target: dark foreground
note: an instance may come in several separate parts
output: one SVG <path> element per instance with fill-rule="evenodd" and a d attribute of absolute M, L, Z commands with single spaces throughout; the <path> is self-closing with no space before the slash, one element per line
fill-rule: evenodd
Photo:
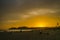
<path fill-rule="evenodd" d="M 39 32 L 41 31 L 37 31 L 27 32 L 0 32 L 0 40 L 60 40 L 60 30 L 42 30 L 44 31 Z"/>

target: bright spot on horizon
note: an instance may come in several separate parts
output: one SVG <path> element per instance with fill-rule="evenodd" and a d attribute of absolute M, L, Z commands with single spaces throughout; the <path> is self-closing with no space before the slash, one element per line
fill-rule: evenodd
<path fill-rule="evenodd" d="M 39 24 L 35 26 L 39 27 L 46 27 L 46 26 L 42 24 Z"/>
<path fill-rule="evenodd" d="M 46 27 L 46 23 L 42 22 L 43 23 L 36 23 L 36 25 L 34 26 L 39 27 Z"/>

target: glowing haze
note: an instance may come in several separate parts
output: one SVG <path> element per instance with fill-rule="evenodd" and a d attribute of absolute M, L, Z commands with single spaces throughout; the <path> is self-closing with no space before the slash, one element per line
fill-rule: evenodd
<path fill-rule="evenodd" d="M 33 27 L 55 27 L 57 24 L 58 21 L 60 24 L 60 0 L 1 0 L 1 10 L 0 8 L 1 12 L 0 15 L 1 13 L 0 19 L 1 23 L 0 21 L 0 29 L 7 29 L 11 27 L 18 27 L 22 26 Z"/>

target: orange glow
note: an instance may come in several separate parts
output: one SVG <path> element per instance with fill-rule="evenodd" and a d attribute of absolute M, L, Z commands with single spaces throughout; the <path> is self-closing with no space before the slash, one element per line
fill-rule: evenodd
<path fill-rule="evenodd" d="M 3 23 L 3 24 L 0 29 L 7 29 L 13 27 L 17 27 L 15 28 L 24 26 L 31 27 L 56 27 L 57 23 L 56 25 L 57 21 L 56 22 L 57 18 L 44 15 L 41 16 L 36 16 L 29 18 L 25 20 L 9 20 L 5 22 L 7 23 Z M 60 21 L 59 22 L 60 24 Z"/>
<path fill-rule="evenodd" d="M 39 24 L 35 26 L 39 27 L 46 27 L 46 25 L 42 24 Z"/>
<path fill-rule="evenodd" d="M 48 23 L 44 22 L 38 22 L 38 24 L 37 22 L 35 26 L 38 27 L 46 27 L 46 24 Z"/>

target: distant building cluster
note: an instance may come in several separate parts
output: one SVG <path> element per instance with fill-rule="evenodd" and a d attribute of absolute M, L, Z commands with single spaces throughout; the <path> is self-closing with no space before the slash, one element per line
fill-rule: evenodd
<path fill-rule="evenodd" d="M 8 30 L 5 31 L 7 32 L 29 32 L 34 30 L 34 28 L 29 28 L 25 26 L 21 27 L 19 27 L 17 28 L 13 27 L 8 29 Z"/>
<path fill-rule="evenodd" d="M 17 27 L 19 28 L 12 27 L 7 30 L 0 30 L 0 32 L 31 32 L 35 30 L 36 32 L 37 30 L 41 31 L 41 29 L 44 30 L 44 28 L 43 29 L 39 27 L 33 28 L 29 28 L 25 26 L 21 27 Z M 60 25 L 59 27 L 49 28 L 45 28 L 45 29 L 50 30 L 60 30 Z"/>

